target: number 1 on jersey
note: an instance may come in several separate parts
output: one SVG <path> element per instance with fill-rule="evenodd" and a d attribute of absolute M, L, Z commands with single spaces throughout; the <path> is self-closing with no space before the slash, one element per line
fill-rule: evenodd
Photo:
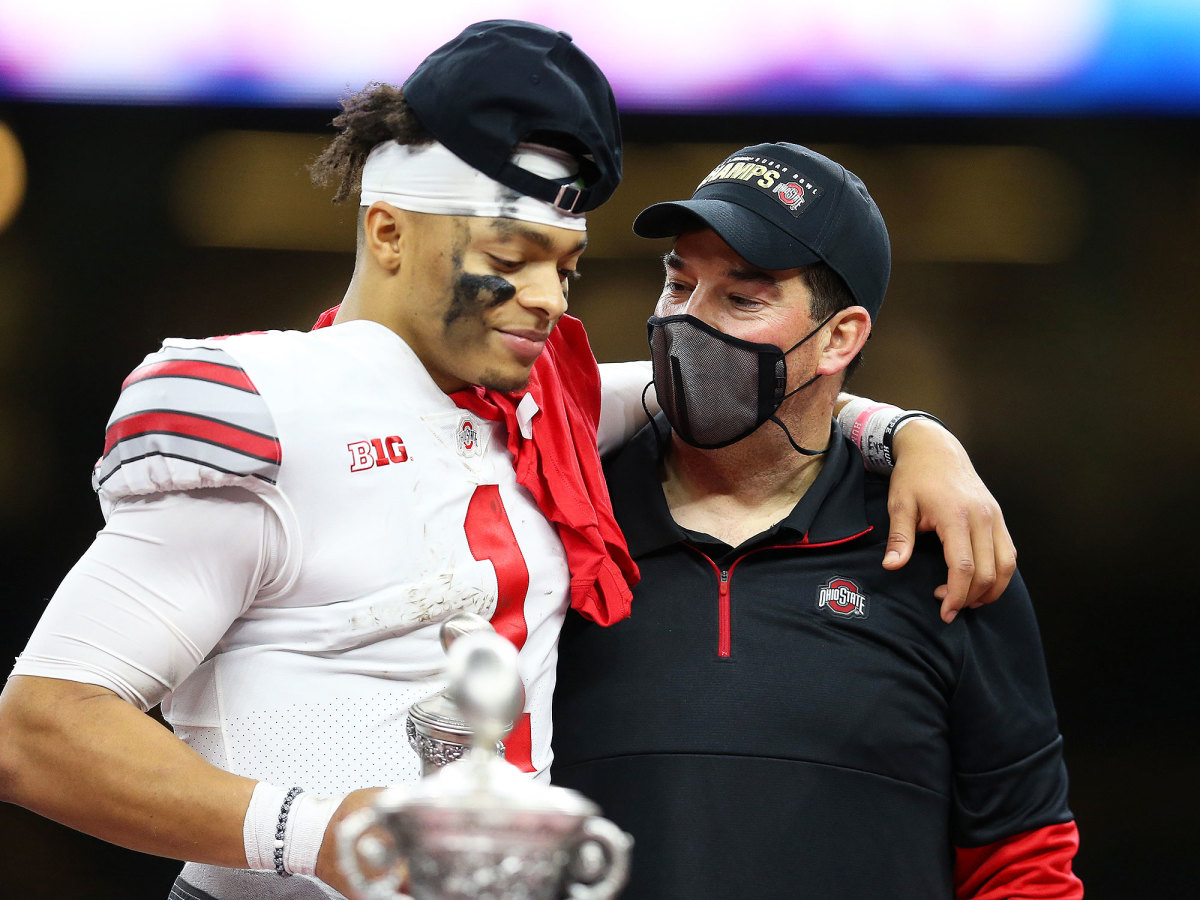
<path fill-rule="evenodd" d="M 472 555 L 478 561 L 491 561 L 496 574 L 498 591 L 497 608 L 490 621 L 497 632 L 511 641 L 520 650 L 529 634 L 524 614 L 524 603 L 529 585 L 529 572 L 503 503 L 498 485 L 481 485 L 474 489 L 463 526 Z M 523 714 L 505 741 L 507 760 L 525 772 L 535 771 L 531 760 L 531 736 L 529 714 Z"/>

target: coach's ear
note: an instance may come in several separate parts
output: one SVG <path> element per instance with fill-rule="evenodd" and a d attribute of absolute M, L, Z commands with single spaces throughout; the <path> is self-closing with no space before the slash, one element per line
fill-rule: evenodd
<path fill-rule="evenodd" d="M 384 270 L 389 273 L 393 273 L 400 269 L 405 217 L 403 211 L 383 201 L 376 201 L 369 206 L 364 215 L 362 229 L 363 250 Z"/>
<path fill-rule="evenodd" d="M 822 330 L 822 346 L 817 373 L 823 375 L 831 375 L 843 371 L 861 352 L 870 334 L 872 325 L 870 315 L 864 307 L 852 306 L 840 311 L 832 317 Z"/>

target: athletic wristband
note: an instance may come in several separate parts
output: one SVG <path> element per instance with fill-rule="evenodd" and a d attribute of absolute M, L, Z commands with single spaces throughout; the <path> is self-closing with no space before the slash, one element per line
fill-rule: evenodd
<path fill-rule="evenodd" d="M 288 790 L 261 781 L 256 784 L 246 811 L 243 827 L 243 836 L 248 869 L 275 871 L 274 849 L 277 820 Z"/>
<path fill-rule="evenodd" d="M 257 782 L 244 818 L 243 833 L 248 869 L 274 871 L 285 878 L 293 874 L 314 875 L 325 832 L 332 817 L 346 795 L 322 796 L 304 792 L 301 788 L 284 789 L 265 782 Z"/>
<path fill-rule="evenodd" d="M 903 412 L 889 421 L 885 427 L 882 440 L 884 449 L 883 454 L 887 462 L 889 469 L 894 468 L 894 438 L 901 428 L 915 419 L 922 418 L 932 421 L 945 428 L 944 424 L 934 416 L 924 411 L 915 410 Z"/>
<path fill-rule="evenodd" d="M 894 467 L 894 438 L 901 428 L 916 418 L 925 418 L 945 427 L 941 421 L 929 413 L 918 410 L 907 411 L 888 404 L 881 404 L 865 398 L 857 398 L 846 404 L 838 414 L 838 421 L 844 435 L 853 441 L 863 456 L 865 469 L 882 474 L 890 474 Z"/>
<path fill-rule="evenodd" d="M 295 798 L 287 824 L 283 862 L 286 872 L 304 875 L 315 875 L 318 857 L 328 825 L 346 795 L 322 796 L 310 793 L 303 793 Z"/>
<path fill-rule="evenodd" d="M 884 435 L 884 442 L 891 448 L 895 434 L 899 432 L 903 426 L 918 418 L 922 418 L 934 422 L 943 428 L 947 428 L 942 421 L 928 412 L 916 410 L 906 411 L 892 419 L 885 428 Z"/>
<path fill-rule="evenodd" d="M 859 448 L 866 469 L 887 475 L 893 467 L 890 448 L 884 444 L 884 435 L 887 425 L 894 419 L 904 414 L 904 410 L 889 404 L 881 404 L 865 398 L 856 398 L 845 405 L 837 417 L 843 433 Z"/>
<path fill-rule="evenodd" d="M 837 419 L 844 435 L 861 448 L 862 440 L 872 418 L 877 413 L 881 414 L 876 419 L 890 420 L 891 416 L 902 413 L 901 408 L 888 404 L 876 402 L 867 398 L 856 398 L 847 403 L 838 414 Z M 881 415 L 886 411 L 889 415 Z"/>

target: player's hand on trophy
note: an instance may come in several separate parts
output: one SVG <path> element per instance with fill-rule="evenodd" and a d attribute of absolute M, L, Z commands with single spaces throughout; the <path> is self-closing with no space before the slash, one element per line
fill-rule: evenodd
<path fill-rule="evenodd" d="M 896 465 L 891 478 L 888 503 L 891 527 L 883 567 L 898 570 L 910 560 L 917 531 L 935 531 L 942 541 L 948 572 L 948 582 L 935 590 L 935 596 L 942 601 L 941 614 L 944 621 L 950 622 L 963 607 L 977 607 L 996 600 L 1006 589 L 1016 569 L 1016 550 L 997 502 L 977 474 L 963 446 L 949 431 L 934 422 L 916 419 L 895 434 Z"/>
<path fill-rule="evenodd" d="M 362 895 L 355 891 L 340 862 L 337 835 L 338 826 L 347 818 L 362 809 L 370 805 L 375 798 L 385 788 L 368 788 L 354 791 L 348 794 L 335 812 L 326 829 L 318 857 L 316 876 L 322 881 L 353 900 L 361 900 Z"/>

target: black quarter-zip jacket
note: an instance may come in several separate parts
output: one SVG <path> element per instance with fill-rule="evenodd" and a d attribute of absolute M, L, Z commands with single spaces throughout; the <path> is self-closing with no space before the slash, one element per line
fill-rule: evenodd
<path fill-rule="evenodd" d="M 680 528 L 670 516 L 658 477 L 664 441 L 649 425 L 606 466 L 615 512 L 642 573 L 629 619 L 603 629 L 570 612 L 562 635 L 554 711 L 554 782 L 582 791 L 635 838 L 632 879 L 622 898 L 822 898 L 924 900 L 953 897 L 954 847 L 977 847 L 1072 818 L 1066 799 L 1067 779 L 1038 630 L 1027 591 L 1018 575 L 998 602 L 943 624 L 933 591 L 947 576 L 937 538 L 922 536 L 912 561 L 897 573 L 881 568 L 887 534 L 886 479 L 865 472 L 858 452 L 834 425 L 830 450 L 816 480 L 784 521 L 736 548 Z"/>

